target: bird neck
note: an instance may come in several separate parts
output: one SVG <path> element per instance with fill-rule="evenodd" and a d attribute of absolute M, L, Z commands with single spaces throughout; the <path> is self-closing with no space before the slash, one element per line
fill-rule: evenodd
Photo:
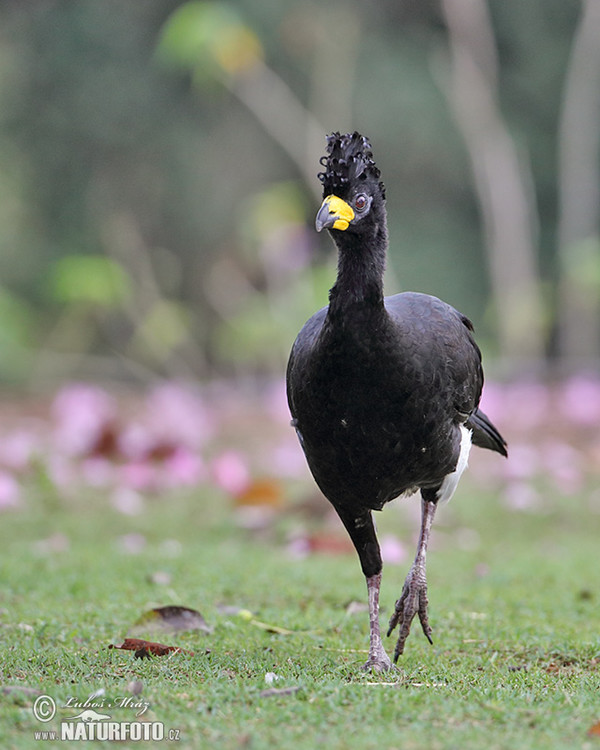
<path fill-rule="evenodd" d="M 334 315 L 358 304 L 383 309 L 383 277 L 385 269 L 387 242 L 387 233 L 385 222 L 382 222 L 368 238 L 343 232 L 332 233 L 338 250 L 338 270 L 336 282 L 330 291 L 330 315 Z"/>

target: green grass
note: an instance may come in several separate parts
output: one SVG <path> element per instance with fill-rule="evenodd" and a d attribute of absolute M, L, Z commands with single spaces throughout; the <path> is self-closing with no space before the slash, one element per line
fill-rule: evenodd
<path fill-rule="evenodd" d="M 0 684 L 36 688 L 54 698 L 59 707 L 55 720 L 44 726 L 31 713 L 35 695 L 13 690 L 0 695 L 0 748 L 41 748 L 49 744 L 34 739 L 34 731 L 59 728 L 60 720 L 75 713 L 62 705 L 103 688 L 105 703 L 127 695 L 132 680 L 144 683 L 140 698 L 151 705 L 146 715 L 180 731 L 180 741 L 160 743 L 163 748 L 377 748 L 545 749 L 600 747 L 600 741 L 586 734 L 600 718 L 600 516 L 589 513 L 587 495 L 549 502 L 543 513 L 507 513 L 493 496 L 484 496 L 465 483 L 450 506 L 439 511 L 429 563 L 430 616 L 436 645 L 430 647 L 415 624 L 398 672 L 378 677 L 361 672 L 368 642 L 368 614 L 346 614 L 348 602 L 366 599 L 364 582 L 354 555 L 318 556 L 293 561 L 281 540 L 298 519 L 285 515 L 273 528 L 254 536 L 237 528 L 226 500 L 210 492 L 151 503 L 142 517 L 128 518 L 113 511 L 101 496 L 61 502 L 33 491 L 27 508 L 0 517 Z M 215 630 L 209 635 L 197 632 L 155 636 L 155 640 L 179 645 L 196 653 L 140 660 L 127 651 L 107 649 L 110 643 L 119 643 L 139 616 L 152 606 L 181 604 L 199 609 Z M 390 508 L 377 518 L 381 531 L 398 533 L 409 545 L 417 528 L 404 511 Z M 386 566 L 382 591 L 383 618 L 388 617 L 410 561 L 402 566 Z M 222 613 L 221 604 L 246 607 L 260 620 L 295 632 L 291 635 L 270 633 L 235 615 Z M 116 540 L 131 531 L 146 535 L 147 546 L 136 556 L 123 552 Z M 280 676 L 273 686 L 300 690 L 262 698 L 267 671 Z M 60 532 L 68 541 L 67 549 L 50 551 L 38 542 Z M 135 711 L 125 708 L 111 710 L 112 719 L 133 720 Z M 150 579 L 157 570 L 171 574 L 171 584 L 159 586 Z M 80 742 L 63 742 L 59 746 L 82 746 Z"/>

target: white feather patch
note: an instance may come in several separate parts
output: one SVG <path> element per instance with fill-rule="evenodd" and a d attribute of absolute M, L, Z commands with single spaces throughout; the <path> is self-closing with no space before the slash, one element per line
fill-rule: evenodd
<path fill-rule="evenodd" d="M 459 455 L 455 471 L 445 476 L 437 495 L 439 503 L 445 503 L 450 500 L 456 489 L 461 476 L 468 464 L 468 459 L 472 443 L 472 431 L 467 428 L 463 425 L 460 425 L 461 435 L 461 441 Z"/>

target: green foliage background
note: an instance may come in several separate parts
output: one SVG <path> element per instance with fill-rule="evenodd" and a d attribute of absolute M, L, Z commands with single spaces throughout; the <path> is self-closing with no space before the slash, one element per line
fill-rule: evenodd
<path fill-rule="evenodd" d="M 315 3 L 298 0 L 181 3 L 174 0 L 56 2 L 44 0 L 0 4 L 0 377 L 7 382 L 41 385 L 67 377 L 143 378 L 156 374 L 201 376 L 281 371 L 295 333 L 307 316 L 323 303 L 335 269 L 329 241 L 311 230 L 318 199 L 316 173 L 326 131 L 359 129 L 370 137 L 387 186 L 392 244 L 387 291 L 414 288 L 444 297 L 475 320 L 484 349 L 497 354 L 496 320 L 507 312 L 493 308 L 480 216 L 466 150 L 444 93 L 448 78 L 448 34 L 438 2 Z M 581 7 L 577 0 L 489 0 L 499 64 L 499 107 L 518 150 L 530 160 L 539 217 L 539 280 L 547 310 L 545 353 L 552 356 L 560 265 L 557 259 L 557 128 L 567 64 Z M 294 133 L 274 133 L 282 124 L 263 107 L 271 100 L 244 99 L 244 90 L 262 80 L 272 81 L 271 97 L 287 92 L 290 103 L 320 127 L 320 142 L 300 144 Z"/>

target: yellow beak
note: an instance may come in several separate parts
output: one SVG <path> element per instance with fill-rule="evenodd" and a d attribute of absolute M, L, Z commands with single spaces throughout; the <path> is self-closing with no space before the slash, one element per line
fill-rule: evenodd
<path fill-rule="evenodd" d="M 355 214 L 350 205 L 341 199 L 334 195 L 329 195 L 323 201 L 316 217 L 315 225 L 318 232 L 328 228 L 337 229 L 343 231 L 347 229 L 350 223 L 354 218 Z"/>

